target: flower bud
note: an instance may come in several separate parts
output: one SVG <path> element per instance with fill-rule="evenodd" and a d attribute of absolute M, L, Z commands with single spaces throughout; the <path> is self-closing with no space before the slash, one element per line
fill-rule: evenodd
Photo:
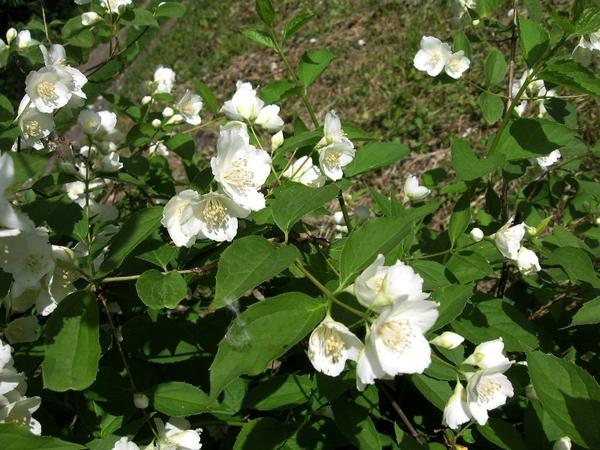
<path fill-rule="evenodd" d="M 86 12 L 81 15 L 81 21 L 83 26 L 90 26 L 96 23 L 101 20 L 101 17 L 96 12 L 90 11 L 92 12 Z"/>
<path fill-rule="evenodd" d="M 7 44 L 9 44 L 10 45 L 13 40 L 17 37 L 17 31 L 15 28 L 11 28 L 6 32 L 6 36 Z"/>
<path fill-rule="evenodd" d="M 162 112 L 163 117 L 168 118 L 172 117 L 174 115 L 174 111 L 172 108 L 168 107 L 166 107 Z"/>
<path fill-rule="evenodd" d="M 173 114 L 166 123 L 168 125 L 175 124 L 179 124 L 184 122 L 184 119 L 182 115 L 180 114 Z"/>
<path fill-rule="evenodd" d="M 151 125 L 155 128 L 160 128 L 162 124 L 162 121 L 159 119 L 154 119 L 151 123 Z"/>
<path fill-rule="evenodd" d="M 140 409 L 144 409 L 148 407 L 149 405 L 149 398 L 143 393 L 135 393 L 133 397 L 133 402 L 136 408 Z"/>
<path fill-rule="evenodd" d="M 484 238 L 484 234 L 482 230 L 479 228 L 474 228 L 470 231 L 470 235 L 471 239 L 475 242 L 479 242 Z"/>
<path fill-rule="evenodd" d="M 478 19 L 476 19 L 472 21 L 472 24 L 473 26 L 477 26 L 482 22 Z"/>
<path fill-rule="evenodd" d="M 459 346 L 465 339 L 460 335 L 454 332 L 446 331 L 429 342 L 432 344 L 445 349 L 451 350 Z"/>
<path fill-rule="evenodd" d="M 537 235 L 538 231 L 536 227 L 533 227 L 528 225 L 524 223 L 524 225 L 527 235 L 533 237 Z"/>
<path fill-rule="evenodd" d="M 150 96 L 144 96 L 141 101 L 141 104 L 144 105 L 145 105 L 151 102 L 152 101 L 152 97 Z"/>
<path fill-rule="evenodd" d="M 525 275 L 528 275 L 539 272 L 541 269 L 538 258 L 535 252 L 524 247 L 521 247 L 518 252 L 517 259 L 517 264 L 520 272 Z"/>
<path fill-rule="evenodd" d="M 532 384 L 530 384 L 525 387 L 525 393 L 526 397 L 530 400 L 539 400 L 539 398 Z"/>
<path fill-rule="evenodd" d="M 600 217 L 597 217 L 595 221 L 596 225 L 600 225 Z"/>
<path fill-rule="evenodd" d="M 555 450 L 571 450 L 572 446 L 571 440 L 568 436 L 564 436 L 555 442 L 552 449 Z"/>
<path fill-rule="evenodd" d="M 272 136 L 271 141 L 271 148 L 273 152 L 283 144 L 284 140 L 283 132 L 281 131 L 278 132 Z"/>

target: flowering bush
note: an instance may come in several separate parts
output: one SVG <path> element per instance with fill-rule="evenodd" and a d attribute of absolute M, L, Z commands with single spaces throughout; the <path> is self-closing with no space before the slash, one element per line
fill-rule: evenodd
<path fill-rule="evenodd" d="M 545 11 L 541 2 L 456 1 L 456 32 L 445 40 L 426 34 L 414 51 L 413 72 L 437 84 L 470 83 L 481 92 L 478 102 L 490 136 L 474 148 L 461 137 L 451 141 L 452 182 L 440 184 L 424 174 L 407 176 L 402 193 L 364 192 L 360 206 L 347 207 L 358 176 L 367 183 L 376 170 L 410 157 L 408 148 L 396 142 L 378 142 L 331 110 L 320 113 L 311 104 L 310 90 L 335 57 L 327 48 L 306 51 L 297 63 L 288 58 L 286 43 L 313 15 L 305 10 L 284 22 L 270 0 L 255 1 L 261 27 L 240 30 L 247 39 L 276 53 L 286 68 L 288 77 L 257 86 L 240 80 L 222 103 L 202 81 L 176 97 L 177 73 L 170 67 L 158 66 L 141 99 L 109 92 L 109 85 L 138 55 L 144 35 L 186 12 L 178 1 L 147 2 L 144 9 L 131 0 L 75 0 L 77 15 L 68 21 L 31 22 L 30 30 L 9 29 L 0 44 L 0 65 L 21 58 L 33 65 L 17 108 L 0 95 L 0 289 L 3 296 L 0 350 L 0 448 L 24 450 L 47 449 L 129 450 L 150 449 L 400 448 L 404 449 L 525 448 L 600 448 L 600 435 L 595 416 L 600 400 L 598 380 L 600 216 L 599 147 L 579 136 L 575 98 L 600 95 L 600 80 L 593 71 L 600 46 L 600 9 L 591 2 L 577 0 L 570 11 Z M 195 140 L 212 129 L 218 136 L 209 156 L 197 151 Z M 307 111 L 288 111 L 278 105 L 294 97 Z M 91 61 L 91 50 L 99 45 L 100 62 Z M 329 226 L 332 239 L 320 232 Z"/>

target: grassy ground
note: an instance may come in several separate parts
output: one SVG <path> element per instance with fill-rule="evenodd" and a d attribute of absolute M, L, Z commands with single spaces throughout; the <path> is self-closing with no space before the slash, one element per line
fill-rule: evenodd
<path fill-rule="evenodd" d="M 408 172 L 418 173 L 439 165 L 449 166 L 450 139 L 457 136 L 466 137 L 477 147 L 494 130 L 483 122 L 477 105 L 478 89 L 471 84 L 482 79 L 481 66 L 486 51 L 483 45 L 474 45 L 473 65 L 465 77 L 466 82 L 441 83 L 414 69 L 412 61 L 422 35 L 434 35 L 451 43 L 451 34 L 459 29 L 452 23 L 451 0 L 274 0 L 282 24 L 300 10 L 311 10 L 316 16 L 288 45 L 289 58 L 295 63 L 306 49 L 326 46 L 336 55 L 336 59 L 317 84 L 311 87 L 310 96 L 321 118 L 328 109 L 335 108 L 344 120 L 355 122 L 377 138 L 402 142 L 421 155 L 387 170 L 370 182 L 388 192 L 398 187 Z M 156 37 L 154 44 L 130 70 L 122 81 L 123 91 L 135 99 L 142 96 L 141 81 L 151 78 L 154 69 L 159 63 L 176 69 L 178 91 L 193 86 L 195 80 L 202 80 L 212 88 L 220 101 L 226 100 L 235 91 L 235 81 L 240 79 L 259 84 L 286 77 L 284 68 L 274 53 L 246 41 L 237 31 L 241 28 L 258 24 L 252 0 L 190 0 L 186 15 L 167 31 Z M 598 104 L 585 101 L 579 105 L 586 140 L 593 143 L 597 138 Z M 288 101 L 282 105 L 282 113 L 287 122 L 298 112 L 308 121 L 301 104 Z M 517 68 L 518 77 L 523 68 Z"/>

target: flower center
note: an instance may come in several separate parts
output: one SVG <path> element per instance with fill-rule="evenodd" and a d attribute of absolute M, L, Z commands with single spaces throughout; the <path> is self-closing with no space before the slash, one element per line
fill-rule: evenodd
<path fill-rule="evenodd" d="M 441 54 L 438 52 L 434 52 L 430 54 L 430 59 L 429 61 L 430 65 L 435 66 L 441 61 Z"/>
<path fill-rule="evenodd" d="M 385 278 L 385 274 L 382 275 L 374 276 L 367 281 L 367 286 L 376 293 L 379 293 L 382 289 Z"/>
<path fill-rule="evenodd" d="M 417 336 L 416 331 L 408 321 L 402 320 L 404 321 L 390 321 L 386 322 L 378 329 L 377 333 L 382 339 L 386 346 L 396 352 L 403 352 L 410 348 Z"/>
<path fill-rule="evenodd" d="M 223 178 L 228 183 L 238 187 L 249 187 L 256 188 L 260 187 L 254 182 L 254 175 L 252 171 L 248 170 L 247 165 L 247 161 L 244 157 L 233 162 L 231 166 Z"/>
<path fill-rule="evenodd" d="M 489 403 L 495 396 L 501 388 L 500 384 L 492 380 L 484 379 L 479 382 L 476 388 L 478 400 L 482 403 Z"/>
<path fill-rule="evenodd" d="M 323 343 L 323 349 L 326 357 L 330 359 L 333 363 L 337 363 L 343 356 L 343 353 L 345 349 L 345 344 L 336 331 L 324 325 L 319 332 L 321 339 Z"/>
<path fill-rule="evenodd" d="M 24 126 L 26 134 L 30 136 L 35 137 L 40 136 L 42 133 L 41 127 L 39 122 L 35 120 L 29 120 Z"/>
<path fill-rule="evenodd" d="M 33 272 L 39 272 L 45 267 L 44 260 L 40 255 L 32 254 L 30 254 L 25 257 L 25 265 Z"/>
<path fill-rule="evenodd" d="M 37 89 L 38 94 L 45 102 L 49 102 L 53 101 L 56 97 L 55 87 L 53 83 L 45 81 L 38 84 Z"/>
<path fill-rule="evenodd" d="M 220 200 L 212 198 L 206 201 L 203 209 L 201 214 L 204 221 L 210 225 L 214 227 L 220 227 L 226 222 L 228 217 L 228 213 L 226 208 Z"/>
<path fill-rule="evenodd" d="M 326 164 L 329 166 L 337 166 L 339 165 L 339 161 L 342 154 L 343 153 L 338 150 L 332 150 L 327 153 L 327 154 L 324 159 Z"/>
<path fill-rule="evenodd" d="M 187 116 L 191 116 L 195 115 L 195 111 L 194 104 L 190 101 L 183 103 L 182 109 L 181 111 Z"/>

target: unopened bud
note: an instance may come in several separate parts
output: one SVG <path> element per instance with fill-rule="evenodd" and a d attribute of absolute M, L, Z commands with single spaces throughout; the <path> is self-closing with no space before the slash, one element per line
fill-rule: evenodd
<path fill-rule="evenodd" d="M 484 237 L 484 235 L 483 231 L 479 228 L 473 228 L 470 232 L 470 236 L 473 241 L 477 242 L 481 241 Z"/>
<path fill-rule="evenodd" d="M 162 124 L 162 121 L 159 119 L 154 119 L 151 123 L 151 125 L 155 128 L 160 128 Z"/>
<path fill-rule="evenodd" d="M 537 235 L 538 231 L 536 227 L 529 226 L 526 224 L 524 224 L 524 226 L 528 235 L 532 237 Z"/>
<path fill-rule="evenodd" d="M 446 331 L 429 342 L 432 344 L 445 349 L 451 350 L 459 346 L 464 341 L 464 337 L 454 332 Z"/>
<path fill-rule="evenodd" d="M 144 96 L 141 101 L 142 105 L 146 105 L 152 101 L 152 97 L 150 96 Z"/>
<path fill-rule="evenodd" d="M 282 145 L 284 141 L 284 137 L 282 131 L 278 132 L 272 136 L 271 141 L 271 147 L 272 151 L 274 151 Z"/>
<path fill-rule="evenodd" d="M 101 16 L 96 13 L 92 11 L 93 12 L 86 12 L 81 15 L 81 21 L 83 26 L 90 26 L 101 20 Z"/>
<path fill-rule="evenodd" d="M 149 405 L 149 398 L 143 393 L 135 393 L 133 397 L 133 401 L 136 408 L 140 409 L 144 409 L 148 407 Z"/>
<path fill-rule="evenodd" d="M 163 117 L 168 118 L 173 116 L 174 115 L 174 111 L 172 108 L 168 107 L 166 107 L 162 112 Z"/>
<path fill-rule="evenodd" d="M 18 34 L 16 29 L 14 28 L 10 28 L 6 33 L 6 39 L 8 44 L 10 45 L 11 42 L 16 38 L 17 34 Z"/>

